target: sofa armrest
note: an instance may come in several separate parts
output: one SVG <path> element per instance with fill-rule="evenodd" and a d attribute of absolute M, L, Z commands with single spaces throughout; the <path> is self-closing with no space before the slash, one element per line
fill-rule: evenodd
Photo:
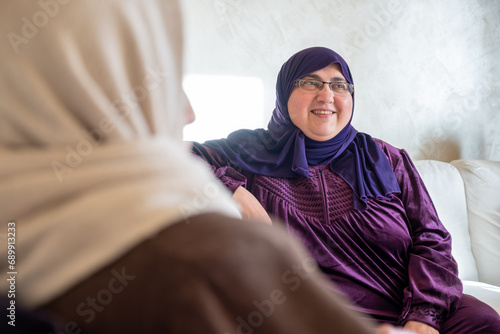
<path fill-rule="evenodd" d="M 500 161 L 472 160 L 456 160 L 451 162 L 458 169 L 464 180 L 470 233 L 472 250 L 477 266 L 480 281 L 498 286 L 500 286 Z"/>
<path fill-rule="evenodd" d="M 452 237 L 452 254 L 458 264 L 459 275 L 460 279 L 465 280 L 478 281 L 478 272 L 476 266 L 476 262 L 472 253 L 466 205 L 466 200 L 463 180 L 457 169 L 449 163 L 431 160 L 414 161 L 418 171 L 424 182 L 440 218 L 443 224 L 450 233 Z"/>
<path fill-rule="evenodd" d="M 485 283 L 473 281 L 463 281 L 464 293 L 471 295 L 477 298 L 486 303 L 496 310 L 500 315 L 500 287 L 492 285 Z"/>

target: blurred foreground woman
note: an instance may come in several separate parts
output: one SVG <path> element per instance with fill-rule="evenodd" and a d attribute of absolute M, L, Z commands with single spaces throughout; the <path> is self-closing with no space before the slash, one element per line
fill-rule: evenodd
<path fill-rule="evenodd" d="M 182 39 L 179 6 L 174 0 L 36 1 L 19 0 L 0 3 L 1 60 L 0 91 L 0 220 L 3 234 L 10 228 L 14 236 L 15 261 L 7 268 L 7 248 L 2 240 L 0 268 L 2 273 L 15 272 L 15 297 L 8 297 L 7 305 L 15 304 L 15 327 L 2 318 L 2 332 L 113 333 L 288 333 L 372 333 L 369 323 L 343 307 L 343 302 L 333 294 L 305 251 L 278 228 L 241 219 L 230 196 L 201 162 L 194 161 L 181 147 L 181 129 L 193 117 L 181 88 L 182 71 Z M 0 288 L 3 300 L 14 286 L 2 278 Z"/>

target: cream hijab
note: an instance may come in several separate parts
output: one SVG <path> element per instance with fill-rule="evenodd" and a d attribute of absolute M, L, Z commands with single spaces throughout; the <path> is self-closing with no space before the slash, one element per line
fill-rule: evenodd
<path fill-rule="evenodd" d="M 16 300 L 29 307 L 36 307 L 54 298 L 170 224 L 203 212 L 214 211 L 238 216 L 230 195 L 201 163 L 194 160 L 181 147 L 181 133 L 185 120 L 185 99 L 181 88 L 182 70 L 182 41 L 180 11 L 177 2 L 172 0 L 49 0 L 43 1 L 15 0 L 0 3 L 0 172 L 0 224 L 1 228 L 0 271 L 16 276 Z M 11 242 L 14 235 L 7 232 L 15 232 L 15 266 L 7 267 L 6 243 Z M 2 278 L 0 285 L 2 296 L 8 291 L 7 281 Z"/>

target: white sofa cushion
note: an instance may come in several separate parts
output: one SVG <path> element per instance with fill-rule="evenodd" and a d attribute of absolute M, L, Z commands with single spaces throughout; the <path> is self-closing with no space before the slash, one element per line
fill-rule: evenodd
<path fill-rule="evenodd" d="M 470 160 L 456 160 L 451 163 L 457 167 L 461 174 L 465 184 L 470 233 L 472 249 L 476 262 L 479 275 L 479 281 L 495 285 L 500 287 L 500 161 Z"/>
<path fill-rule="evenodd" d="M 464 293 L 471 295 L 477 298 L 486 303 L 492 307 L 500 314 L 500 287 L 492 285 L 486 283 L 471 281 L 463 281 Z"/>
<path fill-rule="evenodd" d="M 478 272 L 475 260 L 471 250 L 471 240 L 468 222 L 466 200 L 463 180 L 458 170 L 451 164 L 439 161 L 427 160 L 415 161 L 415 165 L 424 182 L 438 213 L 440 219 L 446 228 L 452 234 L 452 254 L 458 263 L 459 277 L 464 280 L 478 281 Z"/>

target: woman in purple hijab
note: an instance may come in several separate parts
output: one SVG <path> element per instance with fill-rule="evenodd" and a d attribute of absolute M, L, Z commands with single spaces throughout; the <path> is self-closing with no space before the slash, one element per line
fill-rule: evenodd
<path fill-rule="evenodd" d="M 428 193 L 407 152 L 356 130 L 351 124 L 354 107 L 354 84 L 348 65 L 338 54 L 328 48 L 314 47 L 297 52 L 282 66 L 277 79 L 275 108 L 267 129 L 241 130 L 232 133 L 225 139 L 208 141 L 203 144 L 193 143 L 193 152 L 209 163 L 217 176 L 229 188 L 240 203 L 244 215 L 258 217 L 276 216 L 276 224 L 284 224 L 289 232 L 299 238 L 313 255 L 321 270 L 333 282 L 332 287 L 350 298 L 356 304 L 355 308 L 380 322 L 403 326 L 418 333 L 500 333 L 500 317 L 493 309 L 473 297 L 463 294 L 461 282 L 457 275 L 457 265 L 451 254 L 451 237 L 440 221 Z"/>

